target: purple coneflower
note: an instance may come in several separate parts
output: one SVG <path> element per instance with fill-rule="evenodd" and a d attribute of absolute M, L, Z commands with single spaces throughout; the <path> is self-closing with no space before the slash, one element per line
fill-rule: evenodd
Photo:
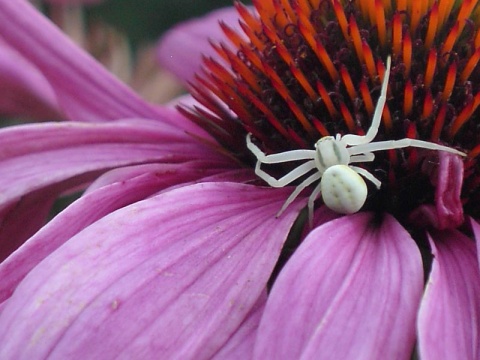
<path fill-rule="evenodd" d="M 223 22 L 222 26 L 229 43 L 212 44 L 220 56 L 205 58 L 204 71 L 190 85 L 199 105 L 179 107 L 183 115 L 166 108 L 155 108 L 142 102 L 67 40 L 24 1 L 0 0 L 0 35 L 43 73 L 53 88 L 62 111 L 75 121 L 13 127 L 1 130 L 1 254 L 5 259 L 0 265 L 0 357 L 11 358 L 256 358 L 260 359 L 325 358 L 410 358 L 417 348 L 421 359 L 456 358 L 475 359 L 479 357 L 480 272 L 477 246 L 479 185 L 477 110 L 480 100 L 478 85 L 480 50 L 480 9 L 475 1 L 338 1 L 302 0 L 254 1 L 255 12 L 237 3 L 241 32 Z M 389 55 L 393 58 L 385 110 L 376 141 L 410 138 L 437 143 L 469 153 L 466 159 L 448 153 L 411 148 L 378 152 L 374 161 L 360 164 L 382 182 L 381 190 L 369 185 L 368 201 L 357 214 L 340 216 L 317 201 L 313 229 L 305 224 L 305 197 L 296 199 L 278 219 L 276 215 L 296 184 L 284 188 L 270 189 L 254 174 L 255 158 L 246 146 L 246 134 L 251 133 L 256 144 L 267 154 L 310 148 L 325 135 L 364 134 L 369 128 Z M 46 225 L 40 226 L 56 196 L 87 187 L 85 194 Z M 267 172 L 279 177 L 291 170 L 288 163 L 270 165 Z"/>

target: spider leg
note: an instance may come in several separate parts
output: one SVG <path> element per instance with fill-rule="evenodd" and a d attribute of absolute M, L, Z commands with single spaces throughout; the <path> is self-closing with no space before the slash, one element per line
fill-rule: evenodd
<path fill-rule="evenodd" d="M 320 193 L 321 191 L 321 182 L 319 182 L 310 195 L 308 201 L 308 216 L 310 228 L 313 228 L 313 222 L 314 206 L 314 202 Z"/>
<path fill-rule="evenodd" d="M 311 160 L 299 166 L 288 173 L 279 179 L 276 179 L 261 169 L 260 167 L 262 163 L 258 160 L 255 169 L 255 173 L 261 178 L 265 181 L 271 186 L 276 188 L 283 187 L 287 185 L 312 170 L 316 168 L 315 161 Z"/>
<path fill-rule="evenodd" d="M 270 164 L 287 162 L 292 161 L 303 160 L 314 159 L 316 151 L 303 149 L 304 150 L 296 150 L 288 151 L 276 154 L 266 155 L 251 141 L 251 134 L 249 133 L 246 139 L 247 144 L 247 148 L 254 154 L 259 161 L 266 164 Z"/>
<path fill-rule="evenodd" d="M 356 155 L 351 156 L 350 159 L 349 163 L 364 162 L 370 162 L 374 161 L 375 157 L 374 153 L 368 152 L 367 153 Z"/>
<path fill-rule="evenodd" d="M 378 189 L 380 189 L 381 185 L 381 181 L 380 181 L 372 174 L 368 171 L 362 168 L 355 166 L 348 166 L 356 172 L 361 175 L 368 180 L 374 184 L 377 188 Z"/>
<path fill-rule="evenodd" d="M 353 146 L 357 145 L 370 143 L 374 139 L 377 134 L 380 124 L 384 107 L 386 102 L 387 89 L 389 80 L 391 65 L 391 59 L 390 55 L 387 59 L 387 66 L 382 84 L 380 97 L 378 99 L 371 125 L 366 134 L 367 135 L 362 136 L 351 134 L 344 135 L 341 140 L 346 145 Z"/>
<path fill-rule="evenodd" d="M 462 156 L 466 156 L 466 154 L 462 152 L 452 148 L 434 143 L 415 139 L 404 138 L 406 139 L 377 142 L 360 145 L 349 148 L 348 151 L 350 155 L 363 154 L 370 152 L 411 147 L 423 148 L 431 150 L 444 151 L 456 154 Z"/>
<path fill-rule="evenodd" d="M 287 199 L 280 210 L 275 217 L 279 217 L 285 210 L 296 198 L 303 190 L 314 182 L 320 179 L 321 179 L 322 175 L 320 172 L 316 172 L 303 181 L 302 183 L 298 185 L 292 193 Z"/>

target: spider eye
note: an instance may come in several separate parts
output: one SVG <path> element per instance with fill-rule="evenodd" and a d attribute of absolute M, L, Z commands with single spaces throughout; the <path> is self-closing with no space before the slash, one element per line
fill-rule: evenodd
<path fill-rule="evenodd" d="M 326 206 L 338 213 L 347 214 L 351 214 L 359 211 L 364 204 L 366 200 L 368 190 L 364 180 L 360 175 L 346 165 L 336 165 L 328 168 L 323 174 L 321 181 L 321 192 L 323 200 Z"/>

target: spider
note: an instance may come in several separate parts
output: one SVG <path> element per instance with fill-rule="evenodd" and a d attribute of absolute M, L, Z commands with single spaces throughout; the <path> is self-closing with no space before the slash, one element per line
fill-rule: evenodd
<path fill-rule="evenodd" d="M 305 188 L 320 180 L 319 184 L 314 189 L 308 199 L 308 211 L 310 224 L 312 225 L 314 202 L 320 193 L 324 204 L 335 212 L 345 214 L 351 214 L 360 210 L 366 200 L 368 190 L 365 182 L 361 176 L 373 183 L 378 190 L 381 186 L 381 182 L 373 175 L 368 170 L 350 164 L 362 162 L 372 162 L 376 156 L 372 153 L 377 151 L 410 147 L 424 148 L 431 150 L 444 151 L 463 156 L 467 155 L 455 149 L 430 142 L 408 138 L 377 142 L 371 142 L 377 134 L 386 100 L 387 87 L 390 74 L 391 60 L 388 56 L 386 70 L 381 89 L 381 93 L 376 106 L 371 126 L 364 136 L 349 134 L 323 137 L 315 143 L 315 150 L 302 149 L 267 155 L 262 152 L 251 140 L 251 134 L 248 134 L 246 140 L 248 149 L 254 154 L 257 159 L 255 170 L 256 175 L 273 187 L 283 187 L 312 171 L 315 171 L 299 184 L 287 199 L 278 213 L 277 218 L 288 207 Z M 261 164 L 274 164 L 294 161 L 309 160 L 277 180 L 261 169 Z"/>

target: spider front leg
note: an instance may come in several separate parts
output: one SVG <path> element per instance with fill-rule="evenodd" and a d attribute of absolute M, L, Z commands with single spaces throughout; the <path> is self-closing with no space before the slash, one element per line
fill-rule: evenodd
<path fill-rule="evenodd" d="M 271 164 L 280 163 L 301 160 L 310 160 L 315 158 L 315 150 L 294 150 L 276 154 L 267 155 L 262 152 L 251 140 L 251 134 L 249 133 L 246 138 L 247 147 L 255 156 L 260 163 Z"/>
<path fill-rule="evenodd" d="M 364 154 L 373 152 L 378 151 L 403 148 L 410 147 L 422 148 L 430 150 L 451 152 L 451 153 L 462 156 L 467 156 L 464 152 L 445 146 L 430 142 L 415 139 L 405 138 L 406 139 L 376 142 L 354 146 L 348 149 L 348 151 L 351 156 L 359 154 Z"/>
<path fill-rule="evenodd" d="M 258 160 L 255 168 L 255 172 L 257 176 L 258 176 L 266 182 L 271 186 L 277 188 L 285 186 L 316 168 L 315 161 L 311 160 L 301 165 L 285 175 L 279 179 L 276 179 L 264 171 L 260 167 L 262 163 Z"/>
<path fill-rule="evenodd" d="M 368 130 L 366 135 L 362 136 L 351 134 L 344 135 L 340 140 L 347 146 L 352 146 L 369 143 L 374 139 L 378 132 L 383 112 L 384 107 L 386 102 L 387 90 L 389 80 L 391 65 L 391 59 L 390 55 L 387 59 L 386 69 L 384 78 L 382 84 L 380 97 L 378 99 L 371 125 Z"/>

